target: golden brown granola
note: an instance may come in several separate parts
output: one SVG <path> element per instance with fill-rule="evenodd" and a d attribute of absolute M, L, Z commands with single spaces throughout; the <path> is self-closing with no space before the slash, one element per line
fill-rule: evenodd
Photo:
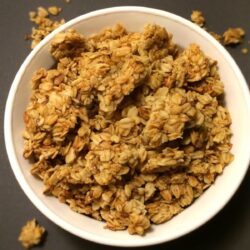
<path fill-rule="evenodd" d="M 35 219 L 31 219 L 33 220 L 27 221 L 27 222 L 22 228 L 18 239 L 24 247 L 28 249 L 40 243 L 45 232 L 45 228 L 39 225 Z"/>
<path fill-rule="evenodd" d="M 129 32 L 122 26 L 118 24 L 88 38 L 72 30 L 56 35 L 51 44 L 51 54 L 55 60 L 55 66 L 49 70 L 42 68 L 34 73 L 32 80 L 32 95 L 24 116 L 26 128 L 23 135 L 25 141 L 24 150 L 24 157 L 33 159 L 34 163 L 31 169 L 32 174 L 39 177 L 45 184 L 44 194 L 55 196 L 75 211 L 106 222 L 106 228 L 113 230 L 122 230 L 127 229 L 129 233 L 143 235 L 148 229 L 151 223 L 158 224 L 167 221 L 187 207 L 209 187 L 228 164 L 234 159 L 230 152 L 231 146 L 230 114 L 223 104 L 224 88 L 220 78 L 216 61 L 206 56 L 197 44 L 192 44 L 181 52 L 173 42 L 171 34 L 158 25 L 147 24 L 142 32 Z"/>
<path fill-rule="evenodd" d="M 66 23 L 65 22 L 64 18 L 59 21 L 55 21 L 49 18 L 49 14 L 53 15 L 57 15 L 61 12 L 61 8 L 60 8 L 56 6 L 52 6 L 47 9 L 43 7 L 39 7 L 38 6 L 37 11 L 33 11 L 29 12 L 29 17 L 31 22 L 32 22 L 36 25 L 36 29 L 34 26 L 32 29 L 31 35 L 27 36 L 28 39 L 32 40 L 31 46 L 32 50 L 41 40 L 58 27 L 64 23 Z"/>
<path fill-rule="evenodd" d="M 236 45 L 242 42 L 242 39 L 245 35 L 245 30 L 242 28 L 229 28 L 224 32 L 223 36 L 213 31 L 209 31 L 205 26 L 204 28 L 205 23 L 205 19 L 202 12 L 198 10 L 193 10 L 190 17 L 191 17 L 191 21 L 195 23 L 201 27 L 205 30 L 211 35 L 219 42 L 222 43 L 222 37 L 224 45 Z M 242 53 L 245 54 L 247 53 L 247 50 L 243 49 Z"/>
<path fill-rule="evenodd" d="M 216 33 L 217 32 L 209 31 L 209 34 L 213 36 L 218 42 L 221 42 L 222 40 L 222 36 Z"/>
<path fill-rule="evenodd" d="M 224 32 L 223 36 L 224 40 L 224 44 L 227 45 L 238 44 L 242 42 L 242 38 L 245 36 L 245 32 L 244 29 L 239 27 L 240 28 L 229 28 Z"/>
<path fill-rule="evenodd" d="M 198 10 L 193 10 L 191 16 L 191 18 L 192 22 L 193 22 L 200 26 L 201 27 L 203 27 L 205 23 L 205 19 L 202 12 Z"/>
<path fill-rule="evenodd" d="M 47 8 L 49 9 L 48 10 L 49 14 L 56 16 L 57 15 L 62 11 L 62 8 L 55 6 L 51 6 Z"/>
<path fill-rule="evenodd" d="M 243 54 L 248 54 L 248 48 L 242 48 L 241 51 Z"/>

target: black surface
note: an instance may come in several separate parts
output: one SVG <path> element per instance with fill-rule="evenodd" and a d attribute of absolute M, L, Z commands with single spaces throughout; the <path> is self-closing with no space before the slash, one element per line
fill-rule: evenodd
<path fill-rule="evenodd" d="M 43 246 L 39 246 L 34 249 L 84 250 L 89 249 L 97 250 L 101 249 L 108 250 L 114 250 L 118 248 L 95 244 L 76 237 L 61 229 L 50 221 L 34 207 L 22 191 L 14 177 L 8 161 L 4 144 L 3 131 L 3 120 L 6 98 L 13 79 L 19 67 L 30 51 L 28 42 L 24 41 L 24 35 L 30 32 L 31 25 L 28 19 L 28 12 L 35 9 L 40 5 L 47 6 L 55 4 L 64 7 L 61 16 L 68 20 L 81 14 L 94 10 L 111 6 L 134 5 L 152 7 L 169 11 L 188 18 L 193 9 L 199 9 L 204 12 L 209 29 L 221 33 L 229 26 L 242 26 L 248 33 L 243 45 L 228 50 L 236 60 L 248 81 L 250 80 L 250 54 L 244 55 L 240 52 L 240 47 L 250 47 L 247 42 L 250 38 L 250 0 L 212 0 L 208 1 L 202 0 L 144 0 L 140 1 L 96 0 L 73 0 L 68 5 L 62 0 L 0 0 L 0 92 L 1 96 L 0 101 L 1 123 L 0 138 L 1 136 L 0 153 L 0 250 L 11 250 L 22 249 L 17 239 L 21 226 L 29 219 L 36 217 L 41 225 L 45 226 L 48 232 L 47 240 Z M 250 249 L 250 171 L 234 197 L 224 209 L 209 222 L 195 231 L 177 240 L 154 247 L 145 247 L 146 250 L 157 249 L 191 249 L 195 250 L 202 249 L 212 249 L 243 250 Z"/>

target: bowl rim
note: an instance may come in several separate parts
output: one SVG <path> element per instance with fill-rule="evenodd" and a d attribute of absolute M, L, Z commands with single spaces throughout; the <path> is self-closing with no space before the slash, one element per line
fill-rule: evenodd
<path fill-rule="evenodd" d="M 248 156 L 247 161 L 242 166 L 241 171 L 241 175 L 234 186 L 220 202 L 211 213 L 202 219 L 204 220 L 196 221 L 191 225 L 175 235 L 171 237 L 146 238 L 142 241 L 136 241 L 131 242 L 127 241 L 122 242 L 122 246 L 120 240 L 106 238 L 103 236 L 96 237 L 96 235 L 79 229 L 66 222 L 47 207 L 38 197 L 26 181 L 20 167 L 17 159 L 13 141 L 12 126 L 12 114 L 15 95 L 22 77 L 25 72 L 27 67 L 34 57 L 54 36 L 56 34 L 84 20 L 98 16 L 114 13 L 125 12 L 137 12 L 151 14 L 171 19 L 188 27 L 207 39 L 211 43 L 216 47 L 229 64 L 237 77 L 241 86 L 248 112 L 250 115 L 250 96 L 248 86 L 244 77 L 238 66 L 227 50 L 208 33 L 188 20 L 175 14 L 162 10 L 152 8 L 137 6 L 122 6 L 120 7 L 114 7 L 97 10 L 84 14 L 70 20 L 55 30 L 42 40 L 26 58 L 19 69 L 14 79 L 8 94 L 5 110 L 4 119 L 4 136 L 6 149 L 10 164 L 16 178 L 19 184 L 26 195 L 39 211 L 42 213 L 53 222 L 65 230 L 81 238 L 97 243 L 106 245 L 125 247 L 148 246 L 163 243 L 180 237 L 198 228 L 216 215 L 228 202 L 232 197 L 240 185 L 247 171 L 250 160 L 250 147 L 247 152 Z"/>

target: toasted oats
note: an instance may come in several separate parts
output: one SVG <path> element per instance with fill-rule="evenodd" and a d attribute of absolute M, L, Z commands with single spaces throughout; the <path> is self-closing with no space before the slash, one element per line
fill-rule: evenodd
<path fill-rule="evenodd" d="M 243 38 L 245 35 L 245 31 L 244 29 L 239 27 L 237 28 L 229 28 L 224 32 L 223 36 L 213 31 L 209 31 L 205 26 L 204 28 L 205 23 L 205 19 L 201 11 L 197 10 L 193 10 L 191 16 L 191 21 L 195 23 L 201 27 L 205 30 L 211 35 L 219 42 L 222 43 L 222 38 L 223 40 L 223 44 L 226 45 L 235 45 L 241 43 Z M 247 54 L 247 48 L 245 48 L 241 49 L 241 50 L 243 54 Z"/>
<path fill-rule="evenodd" d="M 62 11 L 62 8 L 55 6 L 51 6 L 47 8 L 49 9 L 48 10 L 49 14 L 56 16 L 57 15 Z"/>
<path fill-rule="evenodd" d="M 239 27 L 240 28 L 229 28 L 224 32 L 223 36 L 224 40 L 224 44 L 227 45 L 237 44 L 242 42 L 242 38 L 245 36 L 245 32 L 244 29 Z"/>
<path fill-rule="evenodd" d="M 41 40 L 42 40 L 50 33 L 65 22 L 64 18 L 59 21 L 55 21 L 49 18 L 49 14 L 53 15 L 57 15 L 61 12 L 61 8 L 54 6 L 52 6 L 48 8 L 48 10 L 43 7 L 39 7 L 38 6 L 37 11 L 33 11 L 29 12 L 29 17 L 30 21 L 36 25 L 36 27 L 33 27 L 32 30 L 31 34 L 26 37 L 30 39 L 28 40 L 32 40 L 31 45 L 32 50 Z"/>
<path fill-rule="evenodd" d="M 193 22 L 200 26 L 201 27 L 203 27 L 205 23 L 205 19 L 202 12 L 198 10 L 193 10 L 191 16 L 191 18 L 192 22 Z"/>
<path fill-rule="evenodd" d="M 248 48 L 242 48 L 241 51 L 243 54 L 247 54 L 248 52 Z"/>
<path fill-rule="evenodd" d="M 45 232 L 45 228 L 39 225 L 35 219 L 30 220 L 32 221 L 27 221 L 27 222 L 22 228 L 19 236 L 18 239 L 21 243 L 23 246 L 23 247 L 28 249 L 40 243 Z"/>
<path fill-rule="evenodd" d="M 48 12 L 43 6 L 42 8 L 41 6 L 37 8 L 37 16 L 41 18 L 45 18 L 46 17 L 50 14 Z"/>
<path fill-rule="evenodd" d="M 209 31 L 209 34 L 213 36 L 218 42 L 221 42 L 222 40 L 222 36 L 216 33 L 217 32 Z"/>
<path fill-rule="evenodd" d="M 118 24 L 88 38 L 71 29 L 55 36 L 51 44 L 50 52 L 56 62 L 52 69 L 37 69 L 32 78 L 32 92 L 30 101 L 24 114 L 25 130 L 23 134 L 24 142 L 24 157 L 35 161 L 31 169 L 32 174 L 37 176 L 44 182 L 46 195 L 52 195 L 70 206 L 72 210 L 106 222 L 105 228 L 112 230 L 127 230 L 131 234 L 145 234 L 152 223 L 159 224 L 169 220 L 188 206 L 208 188 L 215 180 L 216 176 L 222 173 L 225 166 L 233 160 L 233 156 L 230 152 L 231 146 L 230 114 L 222 105 L 223 85 L 220 78 L 216 61 L 207 57 L 197 44 L 192 44 L 180 52 L 172 40 L 172 35 L 158 25 L 146 25 L 143 32 L 128 32 L 122 25 Z M 31 13 L 32 19 L 37 14 Z M 39 11 L 46 15 L 44 9 Z"/>

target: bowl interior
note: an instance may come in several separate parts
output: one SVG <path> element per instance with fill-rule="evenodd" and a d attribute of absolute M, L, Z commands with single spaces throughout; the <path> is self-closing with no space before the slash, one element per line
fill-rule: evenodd
<path fill-rule="evenodd" d="M 103 223 L 71 211 L 68 206 L 61 203 L 56 199 L 42 194 L 43 186 L 42 182 L 34 178 L 29 172 L 30 164 L 22 156 L 23 147 L 22 132 L 24 128 L 23 114 L 29 99 L 31 74 L 40 67 L 51 68 L 53 61 L 49 53 L 49 44 L 52 36 L 47 37 L 26 62 L 27 67 L 23 68 L 13 83 L 14 87 L 11 103 L 12 110 L 10 116 L 9 132 L 10 138 L 6 138 L 7 149 L 12 147 L 16 156 L 9 156 L 15 174 L 25 192 L 37 207 L 51 219 L 62 227 L 79 236 L 96 242 L 113 245 L 130 246 L 148 245 L 176 238 L 200 226 L 220 210 L 234 193 L 241 181 L 246 171 L 248 163 L 250 131 L 248 127 L 249 123 L 249 104 L 246 99 L 248 97 L 246 85 L 242 76 L 234 62 L 221 46 L 211 37 L 198 27 L 183 19 L 169 13 L 143 8 L 118 8 L 118 9 L 80 17 L 68 23 L 59 30 L 73 28 L 82 33 L 88 35 L 99 31 L 106 26 L 110 26 L 118 22 L 122 23 L 130 31 L 140 31 L 146 23 L 155 23 L 163 26 L 174 35 L 174 41 L 181 46 L 185 47 L 192 43 L 197 43 L 207 55 L 217 60 L 222 80 L 225 84 L 226 104 L 229 110 L 233 121 L 232 125 L 233 135 L 232 142 L 235 159 L 231 165 L 226 168 L 222 176 L 217 178 L 215 184 L 190 206 L 170 221 L 161 225 L 153 226 L 151 232 L 147 233 L 145 237 L 135 236 L 128 236 L 127 231 L 113 232 L 103 228 Z"/>

